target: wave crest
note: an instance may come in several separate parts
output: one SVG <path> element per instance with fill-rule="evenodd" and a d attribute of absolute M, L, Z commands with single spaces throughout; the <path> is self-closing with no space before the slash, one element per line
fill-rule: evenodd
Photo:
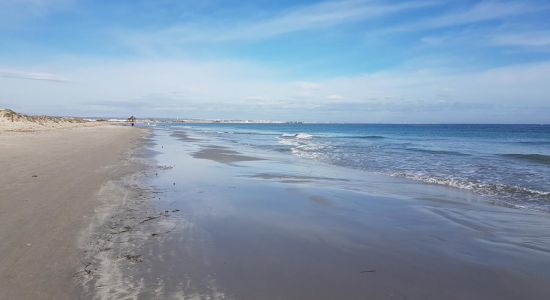
<path fill-rule="evenodd" d="M 290 134 L 285 133 L 281 135 L 280 138 L 284 138 L 289 139 L 293 138 L 300 139 L 310 139 L 314 136 L 306 133 L 302 133 Z"/>
<path fill-rule="evenodd" d="M 479 192 L 486 195 L 499 195 L 514 194 L 518 196 L 536 197 L 537 198 L 546 200 L 550 200 L 550 192 L 531 189 L 523 187 L 500 184 L 467 181 L 451 177 L 447 178 L 436 177 L 427 175 L 418 174 L 396 173 L 391 173 L 390 176 L 402 177 L 405 178 L 432 184 L 442 185 L 451 187 Z"/>

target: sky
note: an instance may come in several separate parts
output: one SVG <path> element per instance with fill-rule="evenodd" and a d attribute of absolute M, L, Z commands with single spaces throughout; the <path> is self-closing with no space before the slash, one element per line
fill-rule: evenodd
<path fill-rule="evenodd" d="M 292 121 L 391 123 L 550 123 L 550 2 L 546 0 L 506 1 L 435 0 L 391 1 L 350 0 L 336 1 L 308 1 L 124 0 L 0 0 L 0 106 L 31 114 L 115 117 L 137 116 L 179 118 L 281 120 Z"/>

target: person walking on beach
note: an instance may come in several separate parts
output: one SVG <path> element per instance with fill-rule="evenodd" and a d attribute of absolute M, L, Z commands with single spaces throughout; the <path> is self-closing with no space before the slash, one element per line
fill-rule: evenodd
<path fill-rule="evenodd" d="M 132 127 L 133 126 L 134 126 L 136 119 L 133 115 L 127 119 L 129 123 L 130 121 Z"/>

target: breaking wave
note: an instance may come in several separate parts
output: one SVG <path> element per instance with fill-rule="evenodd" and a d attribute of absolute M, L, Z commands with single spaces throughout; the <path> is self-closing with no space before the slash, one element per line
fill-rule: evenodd
<path fill-rule="evenodd" d="M 281 135 L 280 138 L 289 139 L 295 138 L 298 139 L 309 139 L 313 138 L 313 136 L 309 134 L 305 133 L 299 133 L 291 134 L 285 133 Z"/>

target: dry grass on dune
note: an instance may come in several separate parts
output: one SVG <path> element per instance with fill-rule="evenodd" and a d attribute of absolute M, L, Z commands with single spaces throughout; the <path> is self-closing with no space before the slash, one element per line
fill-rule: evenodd
<path fill-rule="evenodd" d="M 61 128 L 78 126 L 78 125 L 86 123 L 94 123 L 79 118 L 44 116 L 32 116 L 19 113 L 9 109 L 0 109 L 0 131 L 32 131 L 53 128 Z"/>
<path fill-rule="evenodd" d="M 85 122 L 84 120 L 77 118 L 56 117 L 48 116 L 31 116 L 19 113 L 9 109 L 0 109 L 0 118 L 8 120 L 12 122 L 31 122 L 39 124 L 56 123 L 61 123 L 65 122 L 74 123 L 81 123 Z"/>

